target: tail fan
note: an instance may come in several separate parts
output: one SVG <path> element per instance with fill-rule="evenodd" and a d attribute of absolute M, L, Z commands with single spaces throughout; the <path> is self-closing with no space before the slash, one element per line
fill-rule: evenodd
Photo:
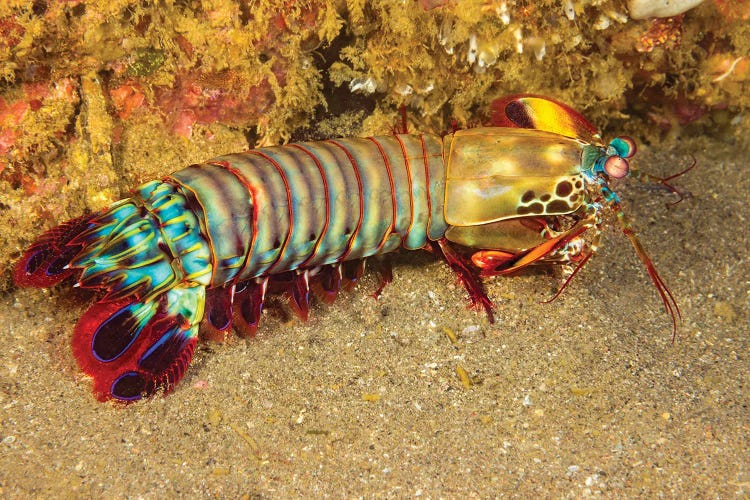
<path fill-rule="evenodd" d="M 125 300 L 131 296 L 154 297 L 164 292 L 179 282 L 182 278 L 172 265 L 172 257 L 166 245 L 158 244 L 163 239 L 161 231 L 162 221 L 155 215 L 143 210 L 142 203 L 134 199 L 125 199 L 105 210 L 68 221 L 50 230 L 39 238 L 26 252 L 17 264 L 14 273 L 14 281 L 21 286 L 49 287 L 75 274 L 80 287 L 105 291 L 104 301 L 111 302 Z M 205 264 L 208 251 L 193 238 L 186 238 L 187 244 L 198 250 L 191 256 L 197 277 L 194 281 L 202 283 L 211 268 Z"/>
<path fill-rule="evenodd" d="M 68 221 L 46 232 L 29 247 L 16 265 L 14 272 L 14 280 L 17 285 L 24 287 L 49 287 L 62 281 L 75 273 L 76 269 L 67 267 L 82 249 L 84 245 L 75 241 L 77 236 L 88 229 L 92 220 L 98 214 L 89 214 L 84 216 Z"/>
<path fill-rule="evenodd" d="M 203 316 L 206 289 L 202 286 L 187 287 L 176 287 L 153 300 L 143 301 L 133 298 L 120 301 L 100 301 L 85 313 L 76 326 L 73 341 L 73 352 L 83 371 L 94 379 L 94 392 L 100 401 L 114 399 L 125 402 L 131 402 L 153 394 L 159 390 L 171 391 L 183 376 L 192 358 L 198 336 L 198 325 Z"/>

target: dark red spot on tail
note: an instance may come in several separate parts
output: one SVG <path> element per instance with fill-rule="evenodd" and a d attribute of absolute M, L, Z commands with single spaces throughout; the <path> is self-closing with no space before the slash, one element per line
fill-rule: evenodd
<path fill-rule="evenodd" d="M 118 400 L 127 401 L 135 401 L 141 399 L 146 389 L 146 381 L 142 375 L 136 372 L 127 372 L 116 379 L 111 386 L 110 391 L 111 395 Z"/>
<path fill-rule="evenodd" d="M 111 362 L 124 353 L 127 349 L 135 340 L 142 329 L 137 323 L 137 319 L 133 315 L 134 304 L 129 304 L 116 312 L 97 327 L 95 329 L 91 346 L 92 353 L 99 361 L 106 362 Z"/>

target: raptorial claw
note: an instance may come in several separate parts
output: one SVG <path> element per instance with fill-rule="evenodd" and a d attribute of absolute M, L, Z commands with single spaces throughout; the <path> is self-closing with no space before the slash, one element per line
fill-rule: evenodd
<path fill-rule="evenodd" d="M 481 281 L 472 273 L 470 265 L 471 261 L 466 259 L 451 247 L 450 243 L 447 240 L 443 239 L 432 243 L 432 248 L 435 253 L 444 259 L 449 266 L 456 274 L 468 293 L 472 307 L 482 308 L 486 313 L 490 323 L 494 323 L 494 316 L 493 309 L 494 305 L 484 290 Z"/>

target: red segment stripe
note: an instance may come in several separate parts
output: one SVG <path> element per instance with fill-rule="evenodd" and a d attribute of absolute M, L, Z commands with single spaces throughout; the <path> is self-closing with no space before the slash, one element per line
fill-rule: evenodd
<path fill-rule="evenodd" d="M 421 142 L 423 159 L 425 175 L 425 186 L 427 198 L 428 211 L 427 228 L 427 239 L 430 240 L 430 230 L 432 218 L 432 202 L 430 188 L 430 183 L 429 160 L 427 152 L 426 144 L 424 139 L 424 135 L 420 135 L 420 142 Z"/>

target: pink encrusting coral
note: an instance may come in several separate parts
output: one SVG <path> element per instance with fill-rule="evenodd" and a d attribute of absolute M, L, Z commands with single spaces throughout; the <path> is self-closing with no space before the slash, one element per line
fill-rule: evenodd
<path fill-rule="evenodd" d="M 0 97 L 0 173 L 4 170 L 7 163 L 7 156 L 10 150 L 15 144 L 15 140 L 19 132 L 18 128 L 26 112 L 30 106 L 25 100 L 19 100 L 10 104 L 6 102 L 4 98 Z"/>
<path fill-rule="evenodd" d="M 195 73 L 176 76 L 175 86 L 169 87 L 160 87 L 155 89 L 155 107 L 163 113 L 165 121 L 175 134 L 190 138 L 195 124 L 207 125 L 218 122 L 227 126 L 242 127 L 257 121 L 263 113 L 268 111 L 273 101 L 273 93 L 266 79 L 256 84 L 248 83 L 240 74 L 228 71 L 214 74 Z"/>
<path fill-rule="evenodd" d="M 266 78 L 257 83 L 246 81 L 241 73 L 228 70 L 216 73 L 193 72 L 176 75 L 174 84 L 158 86 L 152 89 L 152 103 L 148 100 L 142 84 L 133 78 L 108 91 L 118 118 L 125 120 L 130 119 L 135 111 L 158 114 L 173 133 L 189 139 L 196 124 L 207 125 L 218 123 L 228 126 L 241 128 L 258 121 L 260 117 L 269 110 L 274 100 L 273 92 Z"/>
<path fill-rule="evenodd" d="M 42 100 L 49 94 L 45 87 L 37 85 L 24 85 L 23 90 L 23 95 L 16 100 L 9 103 L 2 97 L 0 97 L 0 156 L 0 171 L 2 171 L 3 164 L 7 161 L 7 156 L 13 146 L 14 148 L 16 136 L 22 132 L 20 126 L 28 110 L 35 111 L 40 109 L 42 105 Z"/>
<path fill-rule="evenodd" d="M 0 95 L 0 178 L 28 186 L 30 180 L 20 167 L 29 161 L 39 169 L 45 153 L 56 148 L 56 143 L 64 138 L 67 123 L 59 120 L 59 111 L 67 109 L 72 110 L 78 100 L 74 83 L 69 79 L 62 79 L 55 83 L 28 83 L 22 85 L 18 96 L 10 101 Z M 40 125 L 47 127 L 49 132 L 42 134 L 36 132 Z M 11 170 L 12 165 L 18 167 Z"/>
<path fill-rule="evenodd" d="M 141 86 L 137 83 L 126 82 L 109 92 L 118 117 L 124 120 L 130 117 L 134 110 L 142 106 L 145 100 L 145 96 Z"/>

